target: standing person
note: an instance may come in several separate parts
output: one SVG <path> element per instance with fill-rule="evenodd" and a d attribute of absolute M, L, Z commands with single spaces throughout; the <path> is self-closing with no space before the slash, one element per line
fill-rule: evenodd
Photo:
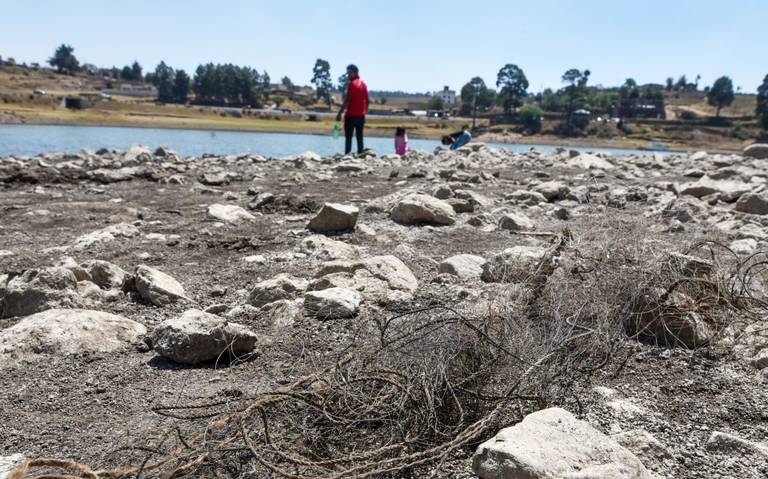
<path fill-rule="evenodd" d="M 364 148 L 363 137 L 363 130 L 369 103 L 370 103 L 367 86 L 359 76 L 359 70 L 356 65 L 350 64 L 347 68 L 348 84 L 343 103 L 339 112 L 336 117 L 336 121 L 340 121 L 343 113 L 344 115 L 345 145 L 345 154 L 350 154 L 352 147 L 352 137 L 354 132 L 357 142 L 357 150 L 358 154 L 363 152 Z"/>
<path fill-rule="evenodd" d="M 401 156 L 407 153 L 408 149 L 408 140 L 406 130 L 402 127 L 397 127 L 394 140 L 395 146 L 395 151 L 397 155 Z"/>
<path fill-rule="evenodd" d="M 465 125 L 462 130 L 453 133 L 442 137 L 442 145 L 450 145 L 450 150 L 455 150 L 465 145 L 470 142 L 472 136 Z"/>

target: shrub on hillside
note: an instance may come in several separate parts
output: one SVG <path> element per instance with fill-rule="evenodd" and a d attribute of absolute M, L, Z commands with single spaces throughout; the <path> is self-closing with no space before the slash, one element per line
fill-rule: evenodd
<path fill-rule="evenodd" d="M 695 112 L 688 110 L 682 110 L 678 115 L 681 120 L 688 121 L 698 120 L 698 116 Z"/>
<path fill-rule="evenodd" d="M 527 132 L 534 134 L 540 132 L 542 128 L 542 116 L 544 112 L 541 108 L 534 104 L 527 104 L 519 110 L 520 120 Z"/>

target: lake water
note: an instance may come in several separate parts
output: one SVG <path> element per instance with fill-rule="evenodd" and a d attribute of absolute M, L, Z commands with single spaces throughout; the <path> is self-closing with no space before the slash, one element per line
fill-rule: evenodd
<path fill-rule="evenodd" d="M 0 157 L 9 155 L 30 156 L 45 152 L 64 152 L 75 153 L 84 148 L 95 150 L 103 147 L 113 149 L 126 149 L 135 144 L 147 145 L 153 148 L 162 145 L 170 148 L 185 156 L 199 156 L 204 153 L 221 154 L 234 154 L 253 153 L 268 157 L 275 157 L 299 154 L 309 150 L 324 156 L 343 152 L 344 141 L 342 137 L 335 139 L 330 134 L 324 135 L 170 129 L 42 125 L 0 125 Z M 365 146 L 380 154 L 394 153 L 393 138 L 368 137 L 365 141 Z M 556 147 L 543 145 L 503 144 L 487 143 L 493 147 L 519 152 L 528 151 L 533 145 L 544 151 L 552 151 Z M 413 149 L 432 151 L 440 142 L 435 140 L 409 139 L 409 146 Z M 575 148 L 584 151 L 607 151 L 615 154 L 648 153 L 647 151 L 597 148 Z"/>

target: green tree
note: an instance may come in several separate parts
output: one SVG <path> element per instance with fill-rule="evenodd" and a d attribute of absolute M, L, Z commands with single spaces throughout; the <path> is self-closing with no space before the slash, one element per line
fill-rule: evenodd
<path fill-rule="evenodd" d="M 477 109 L 483 110 L 491 107 L 495 100 L 495 91 L 488 89 L 483 79 L 479 77 L 474 77 L 462 87 L 460 94 L 462 104 L 461 109 L 461 114 L 467 116 L 471 114 Z"/>
<path fill-rule="evenodd" d="M 624 83 L 619 89 L 619 95 L 621 99 L 636 98 L 640 97 L 640 93 L 637 87 L 637 84 L 635 80 L 631 78 L 627 78 Z"/>
<path fill-rule="evenodd" d="M 666 80 L 666 89 L 669 91 L 673 90 L 674 86 L 674 80 L 672 77 L 668 77 Z"/>
<path fill-rule="evenodd" d="M 321 59 L 317 59 L 313 69 L 313 76 L 311 81 L 315 86 L 317 99 L 324 99 L 330 108 L 331 105 L 331 91 L 333 87 L 330 71 L 330 65 L 328 61 Z"/>
<path fill-rule="evenodd" d="M 428 103 L 428 107 L 426 107 L 430 110 L 434 110 L 443 111 L 445 107 L 442 97 L 438 96 L 433 96 Z"/>
<path fill-rule="evenodd" d="M 134 61 L 131 67 L 132 80 L 137 81 L 142 81 L 143 77 L 143 74 L 141 65 L 136 61 Z"/>
<path fill-rule="evenodd" d="M 542 123 L 542 117 L 544 112 L 541 108 L 534 104 L 529 103 L 523 106 L 519 111 L 519 115 L 521 122 L 529 133 L 537 133 L 541 131 Z"/>
<path fill-rule="evenodd" d="M 764 130 L 768 130 L 768 75 L 766 75 L 762 83 L 757 90 L 757 100 L 756 113 L 758 117 L 758 120 Z"/>
<path fill-rule="evenodd" d="M 498 97 L 502 104 L 505 112 L 509 114 L 514 109 L 522 105 L 522 101 L 527 95 L 527 91 L 529 83 L 522 69 L 513 64 L 507 64 L 498 71 L 496 85 L 499 89 Z"/>
<path fill-rule="evenodd" d="M 128 81 L 130 81 L 134 78 L 132 76 L 132 72 L 131 67 L 127 65 L 122 68 L 122 69 L 120 73 L 120 79 Z"/>
<path fill-rule="evenodd" d="M 156 67 L 155 71 L 154 84 L 157 88 L 158 92 L 158 100 L 161 102 L 172 102 L 174 99 L 174 70 L 163 61 Z"/>
<path fill-rule="evenodd" d="M 173 85 L 173 98 L 176 103 L 186 104 L 190 88 L 190 76 L 183 70 L 176 70 Z"/>
<path fill-rule="evenodd" d="M 585 106 L 585 99 L 587 92 L 587 84 L 591 72 L 588 70 L 581 71 L 577 69 L 570 69 L 565 72 L 561 78 L 562 82 L 569 84 L 563 89 L 567 100 L 566 107 L 566 112 L 568 116 L 568 123 L 570 124 L 571 113 L 576 110 Z"/>
<path fill-rule="evenodd" d="M 675 90 L 684 90 L 688 89 L 688 84 L 686 75 L 682 74 L 675 84 Z"/>
<path fill-rule="evenodd" d="M 278 95 L 277 95 L 273 97 L 272 96 L 272 100 L 276 106 L 277 107 L 279 108 L 286 100 L 286 97 Z"/>
<path fill-rule="evenodd" d="M 288 76 L 284 76 L 281 80 L 281 84 L 289 91 L 293 91 L 294 87 L 294 85 L 290 78 Z"/>
<path fill-rule="evenodd" d="M 542 93 L 540 103 L 542 108 L 546 111 L 551 112 L 558 112 L 563 110 L 563 101 L 562 96 L 558 93 L 547 87 Z"/>
<path fill-rule="evenodd" d="M 707 93 L 707 99 L 709 104 L 716 107 L 716 117 L 720 118 L 720 112 L 723 107 L 728 106 L 734 101 L 735 96 L 732 81 L 728 76 L 722 76 L 716 80 L 710 89 Z"/>
<path fill-rule="evenodd" d="M 345 93 L 348 85 L 349 81 L 348 75 L 345 73 L 339 77 L 338 78 L 338 91 L 344 93 Z"/>
<path fill-rule="evenodd" d="M 79 62 L 74 55 L 74 48 L 65 44 L 61 44 L 55 51 L 53 56 L 47 61 L 51 66 L 56 68 L 58 73 L 69 73 L 71 74 L 75 72 L 79 69 Z"/>

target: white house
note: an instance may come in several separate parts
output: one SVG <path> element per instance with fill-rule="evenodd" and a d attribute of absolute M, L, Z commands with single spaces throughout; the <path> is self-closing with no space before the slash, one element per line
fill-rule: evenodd
<path fill-rule="evenodd" d="M 444 86 L 443 90 L 433 94 L 442 98 L 443 102 L 446 107 L 456 107 L 456 93 L 454 90 L 450 90 L 448 86 Z"/>

